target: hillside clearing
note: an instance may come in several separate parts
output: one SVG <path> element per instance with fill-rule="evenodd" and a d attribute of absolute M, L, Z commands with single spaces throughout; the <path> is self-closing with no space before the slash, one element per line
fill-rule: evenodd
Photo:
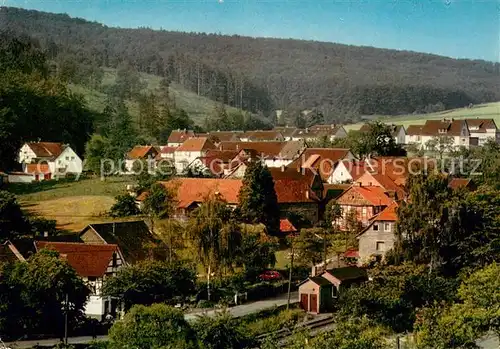
<path fill-rule="evenodd" d="M 413 124 L 417 125 L 424 124 L 426 120 L 437 120 L 445 118 L 449 119 L 454 118 L 454 119 L 475 118 L 493 118 L 498 126 L 500 126 L 500 102 L 499 102 L 476 105 L 471 108 L 463 108 L 448 110 L 440 112 L 427 114 L 421 114 L 398 116 L 373 116 L 373 120 L 376 120 L 390 124 L 404 125 L 406 127 Z M 347 131 L 352 130 L 357 130 L 365 123 L 355 123 L 357 124 L 346 125 L 344 126 Z"/>
<path fill-rule="evenodd" d="M 169 89 L 169 93 L 176 107 L 184 109 L 193 121 L 200 125 L 204 122 L 205 118 L 213 113 L 217 103 L 210 99 L 196 94 L 185 89 L 176 83 L 171 83 Z M 82 95 L 90 108 L 98 112 L 102 112 L 109 98 L 108 94 L 80 85 L 75 85 L 71 84 L 70 89 L 76 93 Z M 145 91 L 154 93 L 158 91 L 162 77 L 150 74 L 140 73 L 141 78 L 147 85 Z M 116 69 L 104 68 L 104 74 L 102 86 L 109 86 L 115 83 L 117 74 Z M 126 105 L 132 117 L 138 118 L 139 112 L 139 107 L 136 101 L 127 100 Z M 229 106 L 225 106 L 228 112 L 236 112 L 239 110 Z"/>

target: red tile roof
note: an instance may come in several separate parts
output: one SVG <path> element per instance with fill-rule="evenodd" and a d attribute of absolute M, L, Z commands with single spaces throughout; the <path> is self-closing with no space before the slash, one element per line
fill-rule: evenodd
<path fill-rule="evenodd" d="M 175 191 L 179 209 L 180 208 L 186 208 L 195 202 L 200 203 L 204 201 L 207 196 L 216 194 L 218 195 L 229 204 L 238 204 L 238 197 L 240 189 L 242 185 L 242 181 L 238 179 L 223 179 L 201 178 L 180 178 L 165 182 L 159 182 L 167 188 Z"/>
<path fill-rule="evenodd" d="M 315 194 L 311 191 L 309 183 L 305 180 L 282 179 L 278 180 L 275 180 L 275 189 L 278 199 L 278 203 L 299 203 L 316 202 L 317 198 Z"/>
<path fill-rule="evenodd" d="M 178 147 L 174 147 L 165 146 L 161 147 L 161 153 L 164 154 L 173 154 L 177 148 Z"/>
<path fill-rule="evenodd" d="M 289 220 L 285 218 L 286 219 L 280 219 L 280 231 L 285 234 L 297 232 L 298 231 Z"/>
<path fill-rule="evenodd" d="M 198 138 L 191 138 L 184 141 L 180 147 L 175 150 L 177 151 L 200 151 L 212 149 L 216 149 L 215 145 L 206 137 L 200 137 Z"/>
<path fill-rule="evenodd" d="M 61 154 L 64 149 L 64 145 L 62 143 L 48 142 L 31 142 L 27 144 L 32 150 L 38 158 L 56 158 Z"/>
<path fill-rule="evenodd" d="M 301 155 L 288 166 L 294 168 L 313 168 L 318 170 L 323 180 L 326 181 L 333 171 L 337 163 L 345 158 L 349 155 L 350 150 L 342 148 L 306 148 Z"/>
<path fill-rule="evenodd" d="M 345 259 L 346 258 L 359 258 L 359 252 L 358 250 L 350 249 L 346 251 L 345 251 L 343 255 Z"/>
<path fill-rule="evenodd" d="M 486 130 L 496 130 L 497 126 L 494 120 L 492 119 L 467 119 L 467 123 L 471 132 L 480 133 L 484 133 L 488 131 Z"/>
<path fill-rule="evenodd" d="M 356 205 L 353 201 L 351 204 L 351 199 L 349 195 L 356 193 L 360 195 L 364 200 L 370 203 L 370 205 L 377 206 L 389 206 L 394 200 L 388 197 L 384 188 L 377 186 L 365 186 L 353 185 L 336 199 L 343 205 L 348 204 Z"/>
<path fill-rule="evenodd" d="M 268 130 L 266 131 L 254 131 L 246 132 L 244 136 L 242 137 L 248 137 L 249 140 L 254 141 L 274 141 L 283 139 L 283 136 L 279 131 L 275 130 Z"/>
<path fill-rule="evenodd" d="M 57 251 L 60 255 L 60 257 L 65 259 L 75 270 L 77 274 L 83 277 L 101 277 L 105 274 L 110 263 L 113 257 L 113 253 L 118 252 L 118 246 L 111 244 L 94 244 L 78 243 L 54 242 L 36 241 L 35 246 L 38 251 L 42 249 L 48 249 Z"/>
<path fill-rule="evenodd" d="M 127 154 L 127 158 L 131 160 L 142 159 L 146 159 L 150 154 L 153 158 L 156 157 L 160 152 L 160 150 L 155 147 L 151 145 L 147 145 L 149 146 L 136 146 Z"/>
<path fill-rule="evenodd" d="M 48 164 L 46 163 L 42 163 L 38 164 L 27 164 L 25 170 L 26 173 L 35 174 L 46 174 L 51 173 L 51 171 Z"/>
<path fill-rule="evenodd" d="M 398 219 L 397 213 L 397 209 L 398 205 L 397 202 L 393 202 L 381 212 L 376 216 L 374 217 L 374 221 L 397 221 Z"/>
<path fill-rule="evenodd" d="M 188 130 L 175 130 L 171 132 L 167 141 L 169 143 L 182 143 L 186 140 L 190 138 L 195 137 L 195 135 L 194 131 Z"/>
<path fill-rule="evenodd" d="M 471 183 L 471 179 L 469 178 L 454 178 L 449 182 L 448 187 L 452 189 L 456 189 L 464 187 L 466 187 Z"/>
<path fill-rule="evenodd" d="M 417 136 L 422 134 L 423 125 L 409 125 L 406 131 L 406 134 L 410 136 Z"/>

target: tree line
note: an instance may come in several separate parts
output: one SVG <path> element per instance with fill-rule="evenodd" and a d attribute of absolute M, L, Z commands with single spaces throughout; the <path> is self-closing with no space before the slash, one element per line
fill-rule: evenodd
<path fill-rule="evenodd" d="M 269 113 L 273 108 L 294 111 L 316 107 L 322 110 L 328 121 L 352 120 L 363 114 L 393 114 L 434 111 L 500 99 L 497 82 L 500 64 L 482 61 L 460 60 L 429 54 L 289 39 L 262 39 L 201 33 L 170 32 L 145 28 L 131 29 L 110 28 L 98 23 L 47 13 L 5 7 L 0 13 L 2 23 L 15 31 L 35 36 L 52 55 L 59 57 L 69 57 L 85 64 L 115 68 L 126 62 L 139 71 L 162 76 L 196 93 L 245 110 Z"/>

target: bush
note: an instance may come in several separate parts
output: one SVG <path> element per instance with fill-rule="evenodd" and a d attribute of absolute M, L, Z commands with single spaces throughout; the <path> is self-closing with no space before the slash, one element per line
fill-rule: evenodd
<path fill-rule="evenodd" d="M 251 336 L 254 337 L 263 334 L 280 330 L 284 328 L 288 328 L 291 329 L 306 315 L 305 312 L 300 309 L 292 309 L 290 310 L 285 310 L 281 311 L 276 314 L 268 314 L 266 317 L 245 323 L 241 325 L 242 329 Z"/>

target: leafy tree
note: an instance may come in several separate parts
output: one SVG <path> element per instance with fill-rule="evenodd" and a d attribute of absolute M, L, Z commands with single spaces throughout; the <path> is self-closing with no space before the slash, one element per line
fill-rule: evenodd
<path fill-rule="evenodd" d="M 160 183 L 154 183 L 151 187 L 143 203 L 143 211 L 151 217 L 157 219 L 161 219 L 169 217 L 173 212 L 174 208 L 174 204 L 173 195 L 167 188 Z"/>
<path fill-rule="evenodd" d="M 2 293 L 2 304 L 0 308 L 0 332 L 9 334 L 14 337 L 21 335 L 30 335 L 40 333 L 62 335 L 64 326 L 64 312 L 67 306 L 70 329 L 83 318 L 83 311 L 89 291 L 81 279 L 67 262 L 59 258 L 56 252 L 42 251 L 30 257 L 26 262 L 16 262 L 10 265 L 0 266 L 0 286 L 6 293 Z M 66 307 L 66 297 L 68 297 L 68 304 Z"/>
<path fill-rule="evenodd" d="M 243 221 L 249 223 L 263 223 L 267 228 L 270 233 L 279 233 L 279 224 L 280 210 L 278 205 L 277 196 L 274 187 L 274 182 L 271 174 L 268 168 L 259 161 L 251 161 L 245 173 L 239 195 L 239 202 L 238 211 Z"/>
<path fill-rule="evenodd" d="M 185 299 L 194 294 L 196 277 L 195 272 L 191 267 L 180 262 L 174 262 L 168 263 L 160 261 L 148 261 L 139 262 L 140 263 L 122 268 L 115 277 L 107 279 L 103 286 L 103 294 L 118 298 L 124 302 L 126 309 L 128 309 L 135 304 L 150 305 L 157 302 L 166 302 L 174 304 Z"/>
<path fill-rule="evenodd" d="M 139 208 L 138 208 L 134 197 L 128 194 L 124 194 L 116 196 L 114 205 L 111 207 L 110 212 L 111 216 L 116 217 L 124 217 L 138 215 L 140 212 Z"/>
<path fill-rule="evenodd" d="M 187 232 L 193 244 L 199 258 L 204 265 L 207 271 L 207 278 L 209 278 L 213 270 L 216 270 L 221 267 L 231 267 L 235 257 L 241 244 L 241 230 L 238 224 L 232 219 L 230 210 L 224 202 L 215 197 L 206 197 L 202 205 L 193 211 L 192 217 L 188 223 Z M 210 290 L 208 293 L 210 300 Z"/>
<path fill-rule="evenodd" d="M 276 257 L 275 253 L 279 246 L 276 238 L 270 237 L 265 233 L 265 229 L 259 229 L 259 226 L 252 226 L 244 225 L 242 235 L 241 245 L 235 259 L 236 264 L 244 266 L 246 279 L 254 280 L 262 271 L 276 263 Z"/>
<path fill-rule="evenodd" d="M 361 317 L 366 316 L 380 324 L 390 328 L 397 333 L 411 330 L 415 321 L 417 309 L 427 305 L 431 305 L 435 302 L 450 301 L 455 298 L 456 284 L 454 280 L 441 277 L 434 273 L 430 274 L 424 266 L 419 266 L 409 263 L 398 266 L 385 266 L 378 269 L 371 270 L 373 280 L 360 286 L 350 288 L 340 296 L 340 313 L 349 316 Z"/>
<path fill-rule="evenodd" d="M 323 260 L 324 255 L 324 242 L 321 237 L 323 234 L 323 229 L 315 228 L 310 229 L 301 229 L 299 234 L 300 235 L 294 238 L 294 247 L 296 254 L 297 262 L 309 266 L 315 265 Z"/>
<path fill-rule="evenodd" d="M 197 348 L 195 333 L 185 319 L 182 311 L 175 309 L 164 304 L 154 304 L 148 307 L 141 305 L 134 306 L 125 316 L 123 320 L 116 322 L 110 330 L 109 335 L 110 340 L 109 345 L 111 349 L 133 348 L 156 349 L 160 349 Z"/>
<path fill-rule="evenodd" d="M 235 320 L 227 313 L 217 313 L 215 318 L 207 316 L 200 316 L 193 325 L 195 331 L 201 347 L 209 349 L 223 349 L 244 348 L 248 347 L 251 342 L 249 336 L 242 331 Z"/>
<path fill-rule="evenodd" d="M 12 194 L 6 191 L 0 190 L 0 242 L 11 238 L 28 231 L 29 227 L 18 203 L 16 197 Z"/>
<path fill-rule="evenodd" d="M 98 174 L 101 173 L 101 166 L 105 165 L 108 167 L 104 169 L 106 173 L 110 173 L 111 168 L 109 166 L 106 161 L 109 147 L 109 140 L 106 138 L 98 134 L 94 134 L 86 144 L 85 149 L 85 167 L 86 169 Z"/>
<path fill-rule="evenodd" d="M 439 159 L 442 159 L 444 154 L 446 153 L 450 153 L 453 149 L 454 142 L 454 138 L 451 136 L 436 136 L 427 141 L 425 144 L 426 149 L 436 153 L 439 155 Z"/>

